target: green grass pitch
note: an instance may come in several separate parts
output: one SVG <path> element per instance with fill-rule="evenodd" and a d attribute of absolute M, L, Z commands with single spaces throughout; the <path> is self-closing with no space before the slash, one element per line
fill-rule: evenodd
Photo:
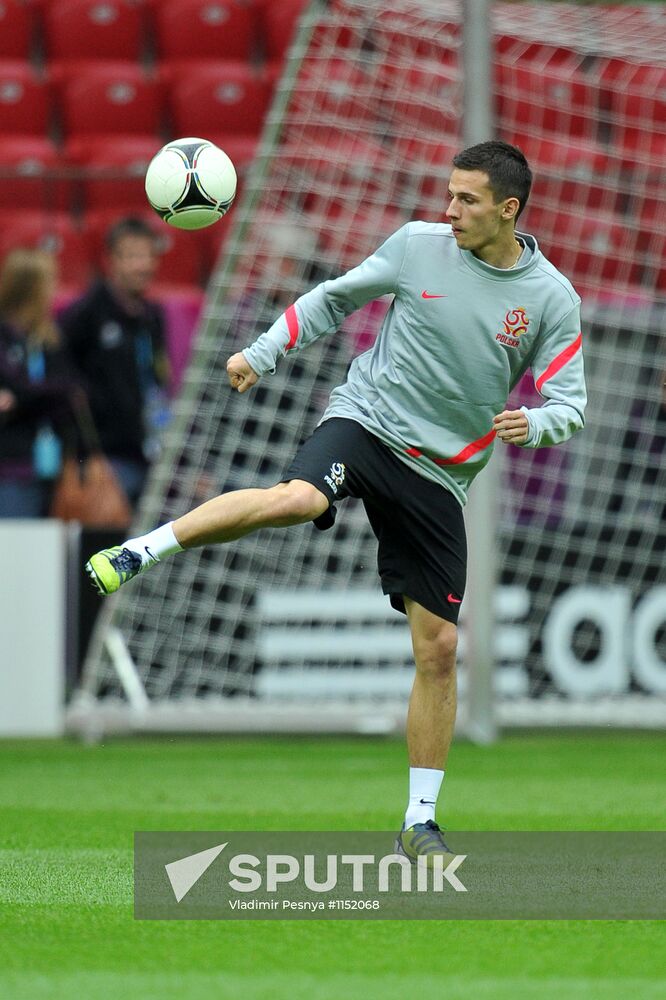
<path fill-rule="evenodd" d="M 12 1000 L 194 1000 L 235 997 L 241 1000 L 403 1000 L 428 996 L 459 1000 L 620 1000 L 664 997 L 666 938 L 663 922 L 548 921 L 359 921 L 135 922 L 132 915 L 132 839 L 134 830 L 395 829 L 401 821 L 406 791 L 405 751 L 401 740 L 266 738 L 137 739 L 87 747 L 71 742 L 0 742 L 0 997 Z M 524 830 L 647 830 L 664 828 L 664 735 L 614 732 L 585 734 L 566 732 L 512 734 L 490 749 L 457 742 L 451 752 L 439 818 L 449 829 Z"/>

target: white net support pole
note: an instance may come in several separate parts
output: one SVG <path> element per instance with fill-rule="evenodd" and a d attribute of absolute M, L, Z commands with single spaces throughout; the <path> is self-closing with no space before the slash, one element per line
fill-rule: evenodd
<path fill-rule="evenodd" d="M 495 632 L 496 620 L 494 609 L 497 574 L 496 534 L 499 485 L 498 454 L 492 460 L 471 489 L 466 519 L 469 553 L 466 607 L 468 662 L 467 732 L 471 739 L 484 744 L 493 742 L 498 736 L 494 705 Z M 463 136 L 466 147 L 493 137 L 492 92 L 492 32 L 489 0 L 467 0 L 463 9 Z"/>

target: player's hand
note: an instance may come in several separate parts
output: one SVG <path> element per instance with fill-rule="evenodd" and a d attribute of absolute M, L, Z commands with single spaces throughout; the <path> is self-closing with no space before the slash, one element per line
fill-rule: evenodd
<path fill-rule="evenodd" d="M 230 386 L 235 389 L 240 393 L 243 393 L 257 382 L 259 377 L 254 371 L 246 360 L 242 352 L 239 352 L 231 357 L 227 363 L 227 370 Z"/>
<path fill-rule="evenodd" d="M 498 439 L 507 443 L 511 443 L 517 445 L 525 443 L 528 437 L 529 429 L 528 421 L 525 413 L 521 410 L 505 410 L 493 418 L 493 428 L 496 432 Z"/>

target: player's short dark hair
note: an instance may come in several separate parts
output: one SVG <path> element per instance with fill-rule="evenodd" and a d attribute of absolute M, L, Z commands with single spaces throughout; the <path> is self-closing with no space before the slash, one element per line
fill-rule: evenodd
<path fill-rule="evenodd" d="M 121 218 L 111 225 L 105 236 L 105 247 L 108 253 L 113 253 L 124 238 L 129 236 L 149 239 L 157 249 L 159 242 L 158 237 L 155 231 L 146 220 L 138 216 L 127 216 Z"/>
<path fill-rule="evenodd" d="M 496 203 L 510 197 L 519 199 L 520 206 L 515 219 L 520 215 L 529 197 L 532 181 L 532 173 L 523 152 L 517 147 L 500 140 L 490 140 L 468 147 L 454 156 L 453 163 L 455 168 L 463 170 L 477 170 L 485 172 L 489 179 L 489 185 Z"/>

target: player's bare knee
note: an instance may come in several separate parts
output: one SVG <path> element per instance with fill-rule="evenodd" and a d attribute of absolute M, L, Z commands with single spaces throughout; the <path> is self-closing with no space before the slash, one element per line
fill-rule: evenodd
<path fill-rule="evenodd" d="M 417 669 L 422 675 L 434 680 L 445 680 L 455 671 L 457 644 L 457 627 L 451 622 L 442 622 L 441 626 L 413 639 L 415 658 Z"/>
<path fill-rule="evenodd" d="M 299 480 L 293 480 L 286 483 L 281 483 L 273 488 L 274 510 L 276 519 L 285 524 L 295 524 L 304 523 L 317 517 L 328 508 L 328 500 L 316 487 L 309 483 Z"/>

